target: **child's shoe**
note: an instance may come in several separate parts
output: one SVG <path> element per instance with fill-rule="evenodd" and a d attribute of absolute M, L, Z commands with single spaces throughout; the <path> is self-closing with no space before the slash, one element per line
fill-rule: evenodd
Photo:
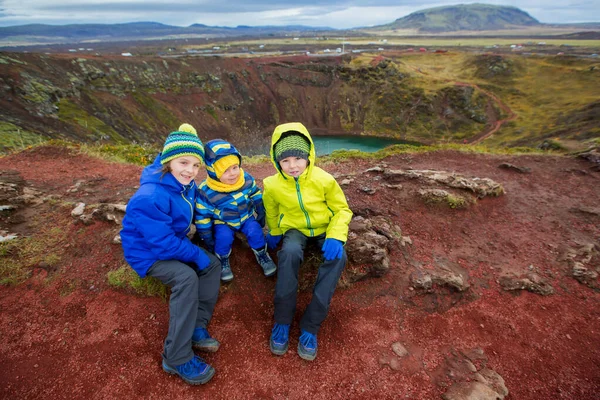
<path fill-rule="evenodd" d="M 258 262 L 262 268 L 265 276 L 269 277 L 275 273 L 277 268 L 275 264 L 269 255 L 267 251 L 267 245 L 262 249 L 258 250 L 252 249 L 255 255 Z"/>
<path fill-rule="evenodd" d="M 229 261 L 229 256 L 231 252 L 225 256 L 223 256 L 217 255 L 221 263 L 221 275 L 220 279 L 224 282 L 228 282 L 232 280 L 234 276 L 233 275 Z"/>
<path fill-rule="evenodd" d="M 300 357 L 306 360 L 311 361 L 315 359 L 317 354 L 317 338 L 316 334 L 312 334 L 306 331 L 302 330 L 299 340 L 298 349 L 298 353 Z"/>
<path fill-rule="evenodd" d="M 273 354 L 278 355 L 283 355 L 287 352 L 288 348 L 289 336 L 289 324 L 281 324 L 275 323 L 272 332 L 270 339 L 270 349 Z"/>
<path fill-rule="evenodd" d="M 206 328 L 198 327 L 194 331 L 192 338 L 192 347 L 202 351 L 211 352 L 215 352 L 220 348 L 220 343 L 215 339 L 211 337 Z"/>
<path fill-rule="evenodd" d="M 195 355 L 191 360 L 186 363 L 172 367 L 163 360 L 162 365 L 164 371 L 168 373 L 177 375 L 190 385 L 199 385 L 207 383 L 213 376 L 215 372 L 214 368 L 207 364 L 199 357 Z"/>

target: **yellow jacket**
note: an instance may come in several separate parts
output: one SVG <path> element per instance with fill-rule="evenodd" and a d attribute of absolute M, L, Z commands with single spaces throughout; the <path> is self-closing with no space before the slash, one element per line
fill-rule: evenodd
<path fill-rule="evenodd" d="M 348 233 L 348 226 L 352 217 L 352 213 L 348 206 L 345 196 L 341 188 L 333 176 L 315 165 L 316 156 L 312 139 L 307 129 L 300 123 L 288 123 L 277 126 L 273 132 L 270 155 L 273 163 L 278 173 L 264 179 L 263 201 L 266 212 L 266 222 L 271 235 L 281 235 L 290 229 L 297 229 L 305 235 L 311 237 L 326 233 L 326 237 L 346 242 Z M 295 131 L 304 135 L 309 141 L 311 145 L 309 157 L 309 163 L 305 171 L 296 179 L 285 174 L 275 160 L 274 147 L 283 134 L 289 131 Z"/>

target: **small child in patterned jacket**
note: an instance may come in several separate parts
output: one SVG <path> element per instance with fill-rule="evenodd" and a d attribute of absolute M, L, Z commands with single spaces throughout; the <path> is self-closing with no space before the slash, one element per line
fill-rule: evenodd
<path fill-rule="evenodd" d="M 229 260 L 235 233 L 239 231 L 244 234 L 266 276 L 272 276 L 276 271 L 276 266 L 267 252 L 266 241 L 262 228 L 265 224 L 265 214 L 262 198 L 262 192 L 256 185 L 253 177 L 241 168 L 242 157 L 237 149 L 228 142 L 220 139 L 216 139 L 204 144 L 205 155 L 204 160 L 207 172 L 207 178 L 198 187 L 198 194 L 195 206 L 195 223 L 198 234 L 210 250 L 214 252 L 221 262 L 221 280 L 227 282 L 234 279 Z"/>

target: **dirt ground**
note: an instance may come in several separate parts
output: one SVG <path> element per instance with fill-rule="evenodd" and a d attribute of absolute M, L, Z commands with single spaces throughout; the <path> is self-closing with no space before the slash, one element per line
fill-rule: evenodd
<path fill-rule="evenodd" d="M 364 171 L 378 163 L 357 161 L 321 165 L 341 179 L 351 174 L 352 182 L 343 187 L 354 213 L 361 215 L 388 215 L 413 243 L 392 250 L 390 271 L 381 278 L 368 278 L 336 291 L 328 317 L 319 333 L 319 351 L 315 362 L 306 362 L 297 355 L 298 321 L 310 297 L 310 289 L 300 292 L 297 319 L 291 329 L 289 352 L 280 358 L 269 352 L 268 341 L 273 321 L 274 278 L 264 278 L 249 248 L 236 241 L 232 261 L 235 280 L 222 288 L 209 331 L 223 344 L 217 353 L 203 355 L 217 371 L 211 383 L 196 388 L 161 371 L 161 352 L 168 325 L 168 303 L 157 297 L 144 297 L 108 286 L 106 274 L 124 264 L 121 247 L 111 242 L 119 228 L 114 222 L 98 221 L 86 226 L 69 215 L 73 206 L 60 206 L 66 202 L 126 202 L 138 185 L 141 167 L 108 163 L 63 148 L 42 147 L 0 158 L 0 171 L 18 171 L 27 186 L 59 199 L 20 209 L 16 215 L 1 214 L 1 228 L 24 236 L 51 235 L 60 231 L 62 236 L 48 251 L 60 254 L 60 263 L 52 268 L 42 263 L 30 266 L 32 276 L 22 284 L 0 289 L 0 398 L 11 399 L 162 399 L 439 399 L 460 377 L 453 363 L 460 354 L 478 354 L 477 362 L 498 373 L 504 380 L 509 400 L 600 399 L 600 298 L 598 277 L 584 284 L 572 277 L 572 265 L 564 254 L 590 243 L 592 250 L 586 266 L 600 272 L 600 215 L 584 211 L 599 208 L 600 176 L 586 160 L 557 156 L 494 156 L 450 151 L 389 157 L 383 161 L 389 169 L 432 169 L 456 172 L 469 177 L 489 178 L 502 184 L 506 193 L 498 197 L 485 197 L 466 209 L 453 209 L 441 204 L 425 204 L 417 192 L 425 183 L 407 179 L 400 188 L 385 187 L 382 175 Z M 462 292 L 435 285 L 430 292 L 412 288 L 409 277 L 416 267 L 426 268 L 448 263 L 468 271 L 470 287 Z M 548 282 L 555 291 L 547 297 L 524 290 L 506 291 L 499 284 L 501 276 L 533 272 Z M 244 166 L 258 181 L 274 172 L 271 165 Z M 503 162 L 532 169 L 528 174 L 498 167 Z M 400 342 L 408 351 L 408 356 L 398 357 L 391 347 Z"/>

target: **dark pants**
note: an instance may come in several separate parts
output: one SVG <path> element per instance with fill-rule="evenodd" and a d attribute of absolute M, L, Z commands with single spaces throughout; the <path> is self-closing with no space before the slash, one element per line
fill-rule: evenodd
<path fill-rule="evenodd" d="M 215 246 L 215 253 L 220 256 L 227 256 L 231 251 L 234 239 L 235 230 L 228 225 L 224 224 L 214 224 Z M 261 226 L 255 219 L 254 217 L 250 217 L 242 225 L 240 229 L 242 233 L 247 237 L 248 244 L 251 248 L 256 250 L 263 249 L 266 243 L 264 234 Z"/>
<path fill-rule="evenodd" d="M 325 239 L 325 234 L 315 237 L 311 239 L 297 230 L 290 230 L 285 233 L 281 250 L 277 253 L 278 257 L 278 268 L 274 304 L 275 311 L 274 316 L 276 324 L 291 324 L 295 314 L 297 298 L 299 269 L 304 257 L 304 252 L 308 240 L 315 240 L 320 251 Z M 304 313 L 300 323 L 300 328 L 316 335 L 322 323 L 327 316 L 331 300 L 339 279 L 347 261 L 345 250 L 341 258 L 323 262 L 319 267 L 311 301 Z"/>
<path fill-rule="evenodd" d="M 147 274 L 158 279 L 164 284 L 171 288 L 171 294 L 169 302 L 169 327 L 167 337 L 164 344 L 163 358 L 167 364 L 174 366 L 186 363 L 193 358 L 194 354 L 191 343 L 193 333 L 196 327 L 202 327 L 206 328 L 211 318 L 217 301 L 220 284 L 220 263 L 217 257 L 202 249 L 207 254 L 211 261 L 209 267 L 201 271 L 177 260 L 158 261 L 152 265 Z"/>

